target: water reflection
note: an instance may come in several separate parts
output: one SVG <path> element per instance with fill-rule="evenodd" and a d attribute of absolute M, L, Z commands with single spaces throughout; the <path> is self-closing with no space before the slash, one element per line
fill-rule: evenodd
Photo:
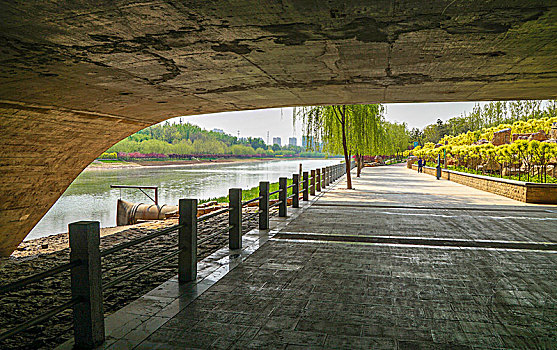
<path fill-rule="evenodd" d="M 159 204 L 177 204 L 180 198 L 193 198 L 204 199 L 222 196 L 228 194 L 228 189 L 233 187 L 250 188 L 258 185 L 259 181 L 277 182 L 279 177 L 284 176 L 290 177 L 292 173 L 297 172 L 301 162 L 305 171 L 338 163 L 337 159 L 333 160 L 292 160 L 219 164 L 211 164 L 193 167 L 183 166 L 147 167 L 84 172 L 75 180 L 26 238 L 27 240 L 67 231 L 68 223 L 81 220 L 99 220 L 102 227 L 115 226 L 116 202 L 120 197 L 129 201 L 149 203 L 150 201 L 146 196 L 137 190 L 111 189 L 110 184 L 133 185 L 153 185 L 159 187 Z"/>

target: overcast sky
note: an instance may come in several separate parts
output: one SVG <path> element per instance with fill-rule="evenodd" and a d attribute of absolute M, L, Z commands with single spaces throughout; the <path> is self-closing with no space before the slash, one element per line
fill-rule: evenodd
<path fill-rule="evenodd" d="M 269 140 L 271 143 L 273 137 L 281 137 L 283 145 L 288 143 L 288 138 L 294 136 L 298 138 L 298 145 L 301 145 L 302 126 L 298 123 L 294 128 L 292 120 L 292 108 L 277 108 L 249 111 L 229 112 L 195 116 L 181 117 L 184 122 L 188 122 L 209 130 L 217 128 L 235 136 L 246 137 L 260 137 L 267 142 L 267 132 L 269 132 Z M 386 104 L 386 119 L 390 121 L 406 122 L 410 128 L 416 127 L 421 128 L 434 122 L 438 119 L 446 120 L 462 113 L 471 111 L 476 102 L 461 102 L 457 103 L 422 103 L 400 104 Z M 174 118 L 170 122 L 179 122 L 180 118 Z"/>

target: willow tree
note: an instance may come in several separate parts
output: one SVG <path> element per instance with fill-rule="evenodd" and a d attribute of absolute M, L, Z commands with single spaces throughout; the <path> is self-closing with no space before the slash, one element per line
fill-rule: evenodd
<path fill-rule="evenodd" d="M 347 177 L 347 188 L 351 190 L 352 184 L 350 170 L 350 160 L 353 153 L 359 160 L 361 155 L 368 154 L 375 154 L 385 140 L 383 113 L 384 109 L 382 105 L 374 104 L 370 105 L 340 105 L 305 107 L 294 109 L 294 120 L 301 119 L 303 124 L 305 134 L 310 148 L 321 147 L 323 151 L 333 154 L 344 154 Z"/>
<path fill-rule="evenodd" d="M 399 123 L 395 122 L 393 123 L 385 122 L 385 140 L 381 143 L 384 147 L 383 154 L 391 154 L 396 155 L 396 159 L 400 159 L 403 152 L 408 149 L 408 145 L 410 144 L 411 140 L 409 131 L 406 123 Z"/>

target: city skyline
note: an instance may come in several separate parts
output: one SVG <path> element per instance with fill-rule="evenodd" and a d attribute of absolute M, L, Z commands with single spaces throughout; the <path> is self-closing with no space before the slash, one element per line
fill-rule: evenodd
<path fill-rule="evenodd" d="M 301 123 L 297 121 L 295 127 L 293 121 L 293 107 L 229 112 L 202 115 L 177 117 L 167 120 L 172 123 L 178 123 L 182 120 L 199 126 L 207 130 L 219 129 L 230 135 L 242 137 L 254 137 L 263 139 L 266 144 L 271 145 L 274 137 L 279 137 L 283 140 L 288 140 L 291 136 L 301 140 L 303 135 Z M 415 103 L 383 104 L 386 108 L 385 115 L 386 120 L 393 122 L 406 122 L 410 129 L 416 127 L 420 128 L 433 123 L 438 119 L 445 121 L 460 114 L 470 112 L 476 104 L 484 105 L 489 102 L 456 102 L 454 103 Z M 266 137 L 269 132 L 269 138 Z"/>
<path fill-rule="evenodd" d="M 252 110 L 179 117 L 168 119 L 172 123 L 177 123 L 181 120 L 197 125 L 206 130 L 218 129 L 232 136 L 262 138 L 266 144 L 271 145 L 274 137 L 279 137 L 286 142 L 291 136 L 301 140 L 303 135 L 302 126 L 298 120 L 295 126 L 293 120 L 293 107 L 285 107 L 257 110 Z M 422 129 L 427 125 L 435 123 L 439 119 L 445 121 L 471 111 L 477 103 L 482 107 L 490 101 L 475 101 L 471 102 L 454 102 L 412 103 L 385 104 L 385 120 L 392 122 L 406 122 L 409 129 L 416 128 Z"/>

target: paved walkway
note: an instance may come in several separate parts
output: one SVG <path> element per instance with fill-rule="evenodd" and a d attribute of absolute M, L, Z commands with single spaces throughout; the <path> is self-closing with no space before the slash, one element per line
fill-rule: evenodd
<path fill-rule="evenodd" d="M 341 183 L 286 221 L 280 222 L 271 239 L 265 234 L 256 232 L 246 237 L 248 248 L 238 257 L 221 253 L 221 267 L 216 266 L 194 285 L 182 286 L 170 281 L 121 313 L 119 322 L 112 321 L 106 348 L 169 349 L 467 349 L 478 348 L 547 349 L 557 347 L 557 207 L 529 205 L 415 172 L 399 166 L 364 169 L 362 177 L 354 180 L 355 190 L 342 190 Z M 122 317 L 129 317 L 128 323 L 122 322 Z"/>

